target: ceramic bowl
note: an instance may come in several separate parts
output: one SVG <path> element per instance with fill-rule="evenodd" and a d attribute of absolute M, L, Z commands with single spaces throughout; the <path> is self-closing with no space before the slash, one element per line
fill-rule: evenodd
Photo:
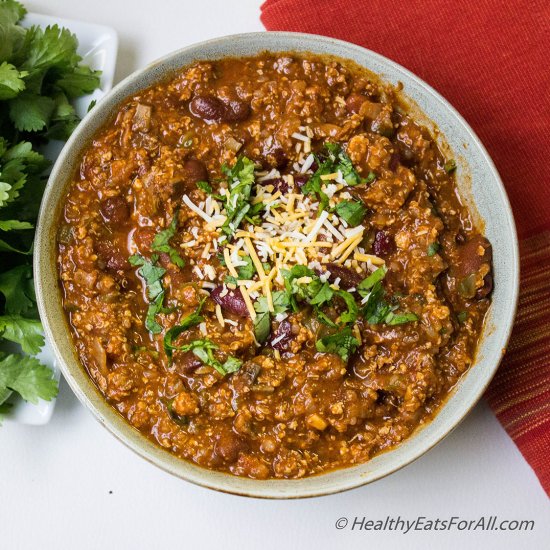
<path fill-rule="evenodd" d="M 518 294 L 519 268 L 516 230 L 510 206 L 500 178 L 486 150 L 467 123 L 450 104 L 429 86 L 404 68 L 378 54 L 352 44 L 325 37 L 293 33 L 274 32 L 236 35 L 214 39 L 187 47 L 169 55 L 134 73 L 119 84 L 92 109 L 75 131 L 61 153 L 52 171 L 41 207 L 35 246 L 35 278 L 39 309 L 45 330 L 67 381 L 81 402 L 121 441 L 148 461 L 177 476 L 199 485 L 235 494 L 269 498 L 300 498 L 335 493 L 371 482 L 389 474 L 410 463 L 438 443 L 464 418 L 481 396 L 497 369 L 507 344 L 514 318 Z M 228 56 L 248 56 L 265 51 L 293 51 L 332 55 L 351 60 L 379 75 L 381 79 L 396 85 L 402 83 L 405 97 L 409 99 L 413 113 L 433 130 L 441 144 L 458 162 L 457 178 L 461 194 L 478 218 L 493 246 L 494 262 L 494 290 L 475 363 L 461 379 L 433 421 L 417 431 L 399 446 L 363 464 L 299 480 L 251 480 L 205 469 L 178 458 L 152 443 L 132 427 L 104 400 L 79 362 L 62 307 L 56 267 L 56 232 L 61 206 L 72 177 L 80 162 L 80 154 L 124 99 L 161 80 L 177 69 L 198 60 L 216 59 Z"/>

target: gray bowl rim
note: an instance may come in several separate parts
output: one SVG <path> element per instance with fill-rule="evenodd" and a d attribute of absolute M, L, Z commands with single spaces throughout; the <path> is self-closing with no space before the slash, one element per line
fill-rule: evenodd
<path fill-rule="evenodd" d="M 131 74 L 114 87 L 86 116 L 66 143 L 51 172 L 41 205 L 36 232 L 34 271 L 38 307 L 46 336 L 51 344 L 64 376 L 76 396 L 115 437 L 143 458 L 171 474 L 203 487 L 237 495 L 260 498 L 287 499 L 323 496 L 356 488 L 380 479 L 413 462 L 440 442 L 464 419 L 481 397 L 498 368 L 510 336 L 516 311 L 519 291 L 519 249 L 515 224 L 509 200 L 497 170 L 485 147 L 469 125 L 453 106 L 429 85 L 404 67 L 377 53 L 349 42 L 318 35 L 289 32 L 253 32 L 220 37 L 193 44 L 170 53 Z M 506 316 L 497 330 L 500 353 L 494 351 L 490 359 L 491 367 L 481 374 L 473 365 L 456 386 L 463 386 L 466 379 L 477 376 L 473 390 L 457 405 L 453 416 L 432 432 L 430 428 L 457 397 L 456 388 L 432 421 L 417 430 L 400 445 L 362 464 L 297 480 L 253 480 L 206 469 L 176 457 L 147 439 L 121 417 L 104 399 L 86 373 L 77 356 L 61 309 L 54 250 L 55 246 L 52 242 L 59 205 L 54 196 L 57 182 L 67 183 L 74 172 L 74 158 L 79 157 L 84 147 L 109 119 L 115 109 L 124 99 L 162 79 L 195 60 L 204 59 L 199 52 L 210 47 L 227 48 L 217 58 L 239 56 L 238 49 L 242 44 L 251 46 L 253 51 L 245 55 L 266 51 L 316 53 L 331 55 L 347 59 L 356 54 L 383 66 L 402 81 L 418 86 L 445 110 L 472 142 L 486 167 L 487 172 L 496 185 L 494 191 L 501 204 L 510 247 L 510 269 L 513 280 L 508 289 Z M 156 70 L 162 74 L 140 87 L 139 81 Z M 414 100 L 405 87 L 404 95 Z M 281 42 L 280 48 L 272 46 Z M 128 91 L 135 84 L 136 90 Z M 382 81 L 388 80 L 381 74 Z"/>

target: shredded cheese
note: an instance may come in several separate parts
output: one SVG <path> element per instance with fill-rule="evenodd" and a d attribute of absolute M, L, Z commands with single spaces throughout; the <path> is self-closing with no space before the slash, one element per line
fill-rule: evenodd
<path fill-rule="evenodd" d="M 221 306 L 218 304 L 216 304 L 215 310 L 216 316 L 222 328 L 223 327 L 225 326 L 225 320 L 222 313 Z"/>
<path fill-rule="evenodd" d="M 224 258 L 226 265 L 226 266 L 230 273 L 233 277 L 238 278 L 238 274 L 231 260 L 229 250 L 226 246 L 224 249 Z"/>
<path fill-rule="evenodd" d="M 253 322 L 254 321 L 256 317 L 256 313 L 250 297 L 247 290 L 245 286 L 239 286 L 240 290 L 251 318 Z"/>

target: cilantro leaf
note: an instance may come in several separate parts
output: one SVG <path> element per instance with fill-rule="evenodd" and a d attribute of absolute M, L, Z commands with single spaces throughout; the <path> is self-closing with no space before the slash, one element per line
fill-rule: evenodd
<path fill-rule="evenodd" d="M 10 354 L 0 359 L 0 391 L 7 389 L 15 391 L 21 395 L 24 400 L 36 404 L 40 398 L 49 401 L 57 395 L 58 390 L 56 381 L 53 377 L 53 372 L 47 367 L 40 363 L 39 359 L 19 354 Z"/>
<path fill-rule="evenodd" d="M 239 266 L 237 270 L 238 274 L 238 278 L 241 280 L 251 280 L 256 273 L 256 269 L 252 260 L 251 256 L 240 257 L 241 261 L 245 262 L 245 265 Z"/>
<path fill-rule="evenodd" d="M 317 157 L 316 159 L 318 163 L 318 168 L 305 184 L 301 188 L 302 193 L 306 195 L 317 195 L 319 202 L 319 211 L 322 211 L 326 209 L 329 203 L 329 198 L 323 190 L 323 181 L 320 176 L 329 174 L 333 172 L 334 164 L 330 158 L 322 161 Z"/>
<path fill-rule="evenodd" d="M 302 187 L 302 193 L 308 195 L 315 194 L 319 200 L 319 211 L 325 210 L 329 202 L 329 198 L 323 190 L 323 181 L 321 176 L 327 175 L 336 172 L 340 172 L 343 178 L 349 186 L 355 186 L 363 182 L 357 171 L 353 166 L 351 160 L 339 144 L 327 142 L 325 146 L 326 153 L 315 156 L 318 166 L 317 170 Z"/>
<path fill-rule="evenodd" d="M 365 217 L 367 210 L 365 206 L 360 201 L 354 201 L 344 200 L 335 205 L 335 210 L 338 216 L 344 219 L 350 227 L 355 227 L 361 224 Z"/>
<path fill-rule="evenodd" d="M 329 152 L 334 165 L 334 171 L 340 171 L 343 178 L 349 186 L 355 186 L 362 182 L 361 178 L 356 170 L 353 166 L 352 161 L 339 144 L 333 143 L 326 143 L 325 146 Z"/>
<path fill-rule="evenodd" d="M 27 74 L 26 71 L 18 71 L 16 67 L 4 61 L 4 62 L 0 64 L 0 100 L 5 100 L 14 98 L 22 91 L 25 89 L 25 83 L 23 79 Z"/>
<path fill-rule="evenodd" d="M 394 314 L 392 311 L 384 320 L 385 323 L 391 326 L 408 323 L 409 322 L 413 322 L 418 320 L 418 316 L 413 313 L 409 312 L 402 314 Z"/>
<path fill-rule="evenodd" d="M 265 296 L 261 296 L 254 302 L 254 307 L 257 314 L 254 323 L 255 338 L 260 343 L 264 343 L 269 336 L 271 328 L 271 313 L 268 306 L 267 299 Z M 285 291 L 276 291 L 272 293 L 273 309 L 274 309 L 273 314 L 275 315 L 286 312 L 289 307 L 290 306 L 287 294 Z"/>
<path fill-rule="evenodd" d="M 456 161 L 453 159 L 451 159 L 444 163 L 444 170 L 449 174 L 450 174 L 456 170 L 457 166 Z"/>
<path fill-rule="evenodd" d="M 358 285 L 357 290 L 360 295 L 364 298 L 363 304 L 362 314 L 369 324 L 378 324 L 397 325 L 419 320 L 415 314 L 407 312 L 400 314 L 394 313 L 398 306 L 388 304 L 385 299 L 386 293 L 381 283 L 387 272 L 386 266 L 381 266 Z"/>
<path fill-rule="evenodd" d="M 432 243 L 428 246 L 427 252 L 427 256 L 429 257 L 432 257 L 439 251 L 440 247 L 439 243 L 437 241 Z"/>
<path fill-rule="evenodd" d="M 210 195 L 213 193 L 213 189 L 211 185 L 208 182 L 204 181 L 199 181 L 195 183 L 197 187 L 198 188 L 203 191 L 207 194 Z"/>
<path fill-rule="evenodd" d="M 48 26 L 44 29 L 38 26 L 33 26 L 28 29 L 22 47 L 22 52 L 24 59 L 21 64 L 22 68 L 30 72 L 53 68 L 75 67 L 81 58 L 77 53 L 78 41 L 75 35 L 65 28 L 61 28 L 57 25 Z"/>
<path fill-rule="evenodd" d="M 170 257 L 171 262 L 175 265 L 181 268 L 185 267 L 185 262 L 177 250 L 169 244 L 169 242 L 175 234 L 177 230 L 177 212 L 173 218 L 168 228 L 155 235 L 151 247 L 153 251 L 167 253 Z"/>
<path fill-rule="evenodd" d="M 48 123 L 49 119 L 55 108 L 55 103 L 53 99 L 35 94 L 28 93 L 24 93 L 9 101 L 9 116 L 17 130 L 30 132 L 44 129 Z"/>
<path fill-rule="evenodd" d="M 250 201 L 252 188 L 255 181 L 254 171 L 255 167 L 253 161 L 241 155 L 237 160 L 234 166 L 230 168 L 226 165 L 222 165 L 222 172 L 226 175 L 228 184 L 228 193 L 224 196 L 225 202 L 225 210 L 227 219 L 221 227 L 222 231 L 229 236 L 233 235 L 236 230 L 251 208 Z"/>
<path fill-rule="evenodd" d="M 384 265 L 377 269 L 366 278 L 358 285 L 357 290 L 359 294 L 363 297 L 367 296 L 369 292 L 374 286 L 375 284 L 384 279 L 387 272 L 387 267 Z"/>
<path fill-rule="evenodd" d="M 161 312 L 164 298 L 164 290 L 162 284 L 162 278 L 166 271 L 165 269 L 159 266 L 155 265 L 158 257 L 154 254 L 149 261 L 139 254 L 135 254 L 129 257 L 129 263 L 134 266 L 141 266 L 138 270 L 138 275 L 144 280 L 146 287 L 146 293 L 150 302 L 148 308 L 145 321 L 145 326 L 150 333 L 157 334 L 162 332 L 162 327 L 155 319 L 156 315 Z"/>
<path fill-rule="evenodd" d="M 44 337 L 42 331 L 42 326 L 39 320 L 26 318 L 19 315 L 12 314 L 0 316 L 0 335 L 7 340 L 20 344 L 24 352 L 32 355 L 36 355 L 44 344 Z"/>
<path fill-rule="evenodd" d="M 28 265 L 22 265 L 0 273 L 0 292 L 4 295 L 5 301 L 5 309 L 7 313 L 19 314 L 27 312 L 34 307 L 35 301 L 34 288 L 32 282 L 32 266 Z"/>
<path fill-rule="evenodd" d="M 339 355 L 345 363 L 348 361 L 350 357 L 355 351 L 359 345 L 359 341 L 353 336 L 352 331 L 350 327 L 346 327 L 336 333 L 317 340 L 316 345 L 316 350 L 323 353 L 334 353 Z"/>
<path fill-rule="evenodd" d="M 66 95 L 70 99 L 79 97 L 93 92 L 100 84 L 100 78 L 101 72 L 92 70 L 87 66 L 78 66 L 73 69 L 63 71 L 60 76 L 55 82 L 55 86 L 61 89 Z"/>
<path fill-rule="evenodd" d="M 156 255 L 151 256 L 151 261 L 146 260 L 142 255 L 135 254 L 129 257 L 129 263 L 134 266 L 142 266 L 138 269 L 138 273 L 145 282 L 147 295 L 150 300 L 154 300 L 159 294 L 163 293 L 163 289 L 161 281 L 163 276 L 166 272 L 166 270 L 160 266 L 155 265 L 158 258 Z"/>
<path fill-rule="evenodd" d="M 349 324 L 355 322 L 358 316 L 359 312 L 359 308 L 352 294 L 344 290 L 340 289 L 341 290 L 336 291 L 336 295 L 342 299 L 345 302 L 347 309 L 344 313 L 341 314 L 338 320 L 340 324 L 344 325 Z"/>
<path fill-rule="evenodd" d="M 25 29 L 17 24 L 24 16 L 27 12 L 23 5 L 13 0 L 3 0 L 0 4 L 0 61 L 4 61 L 10 59 L 19 51 L 25 35 Z"/>
<path fill-rule="evenodd" d="M 0 348 L 11 342 L 19 343 L 25 353 L 36 354 L 44 342 L 36 308 L 31 265 L 23 255 L 33 254 L 33 231 L 46 181 L 44 171 L 50 162 L 32 148 L 47 142 L 51 138 L 66 139 L 80 120 L 68 99 L 90 92 L 99 85 L 99 73 L 79 64 L 81 59 L 77 52 L 77 39 L 71 32 L 56 25 L 43 29 L 36 26 L 26 29 L 18 24 L 27 10 L 16 0 L 0 0 L 0 119 L 1 123 L 0 150 L 0 253 L 2 260 L 0 273 Z M 55 394 L 57 385 L 50 370 L 34 359 L 20 355 L 5 356 L 0 353 L 0 396 L 11 390 L 19 391 L 25 399 L 36 401 L 38 397 L 50 398 Z M 154 300 L 152 315 L 156 306 L 162 310 L 162 295 Z M 17 140 L 23 131 L 24 141 Z"/>
<path fill-rule="evenodd" d="M 242 365 L 242 361 L 235 357 L 229 356 L 223 364 L 214 355 L 214 350 L 218 349 L 218 345 L 208 339 L 198 339 L 181 346 L 172 348 L 173 350 L 184 351 L 192 351 L 204 364 L 213 368 L 223 376 L 238 371 Z"/>
<path fill-rule="evenodd" d="M 163 305 L 164 296 L 164 292 L 162 292 L 157 295 L 155 299 L 149 303 L 146 315 L 145 324 L 146 329 L 153 334 L 158 334 L 162 332 L 162 327 L 156 320 L 156 315 L 161 312 Z"/>
<path fill-rule="evenodd" d="M 182 333 L 187 330 L 203 322 L 205 318 L 200 314 L 205 300 L 207 298 L 203 298 L 194 312 L 184 318 L 180 324 L 172 327 L 166 333 L 163 340 L 163 344 L 166 355 L 171 359 L 172 358 L 173 350 L 176 349 L 173 344 L 174 340 Z"/>
<path fill-rule="evenodd" d="M 28 222 L 21 221 L 17 220 L 0 220 L 0 230 L 5 231 L 16 230 L 20 230 L 33 229 L 33 225 Z"/>

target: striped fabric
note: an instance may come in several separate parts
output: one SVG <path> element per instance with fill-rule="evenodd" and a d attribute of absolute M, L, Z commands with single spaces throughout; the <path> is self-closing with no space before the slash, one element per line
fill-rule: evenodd
<path fill-rule="evenodd" d="M 550 232 L 546 232 L 521 242 L 520 247 L 522 270 L 518 311 L 512 335 L 506 355 L 486 394 L 486 399 L 505 429 L 517 444 L 523 455 L 536 472 L 545 490 L 550 494 L 550 308 Z"/>
<path fill-rule="evenodd" d="M 548 53 L 550 49 L 550 2 L 546 0 L 520 0 L 503 4 L 498 0 L 424 0 L 420 2 L 404 2 L 400 0 L 266 0 L 262 7 L 261 19 L 268 30 L 300 31 L 340 38 L 372 49 L 400 63 L 430 83 L 458 109 L 473 127 L 488 149 L 500 172 L 512 204 L 521 241 L 522 275 L 518 316 L 507 354 L 486 396 L 495 413 L 539 478 L 545 490 L 550 494 L 550 129 L 550 96 L 548 69 Z"/>

